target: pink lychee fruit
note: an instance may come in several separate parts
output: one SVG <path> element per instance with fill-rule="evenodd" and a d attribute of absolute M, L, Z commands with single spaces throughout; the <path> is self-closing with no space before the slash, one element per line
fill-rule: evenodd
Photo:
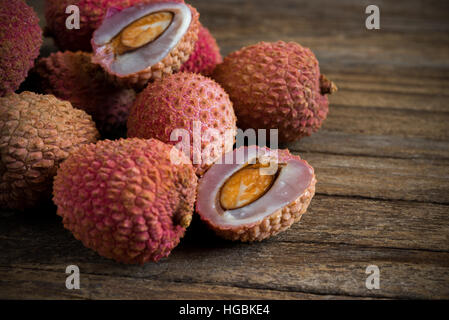
<path fill-rule="evenodd" d="M 138 95 L 131 109 L 127 125 L 128 131 L 128 137 L 156 138 L 162 141 L 182 148 L 189 156 L 193 163 L 197 174 L 201 175 L 225 152 L 232 150 L 237 130 L 236 125 L 236 120 L 232 105 L 228 95 L 216 82 L 211 79 L 198 74 L 190 73 L 176 73 L 148 85 L 146 89 Z"/>
<path fill-rule="evenodd" d="M 328 113 L 328 101 L 327 94 L 333 93 L 338 88 L 320 72 L 318 61 L 311 50 L 293 42 L 287 43 L 279 41 L 274 43 L 261 42 L 232 53 L 225 57 L 224 62 L 215 68 L 213 77 L 228 93 L 234 105 L 239 127 L 246 129 L 278 129 L 279 142 L 283 143 L 293 141 L 309 135 L 320 128 Z"/>
<path fill-rule="evenodd" d="M 200 73 L 207 76 L 211 75 L 215 67 L 223 61 L 219 48 L 215 39 L 207 28 L 201 26 L 199 31 L 198 38 L 197 43 L 196 41 L 194 52 L 190 56 L 188 61 L 183 64 L 180 70 L 182 72 L 184 71 L 189 72 Z"/>
<path fill-rule="evenodd" d="M 104 257 L 128 264 L 142 264 L 148 261 L 156 261 L 167 256 L 179 243 L 191 221 L 197 185 L 197 178 L 190 162 L 184 154 L 171 146 L 154 139 L 135 139 L 105 140 L 78 148 L 61 166 L 54 181 L 54 202 L 57 206 L 57 214 L 62 217 L 65 228 L 71 231 L 75 238 Z"/>

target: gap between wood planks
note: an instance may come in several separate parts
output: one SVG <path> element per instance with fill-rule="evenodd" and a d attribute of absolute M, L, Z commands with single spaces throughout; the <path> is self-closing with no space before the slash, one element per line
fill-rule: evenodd
<path fill-rule="evenodd" d="M 48 282 L 55 284 L 55 278 L 51 277 L 52 281 L 44 282 L 47 284 L 45 294 L 36 294 L 42 287 L 29 285 L 32 280 L 36 281 L 36 284 L 47 278 L 43 273 L 62 276 L 60 272 L 36 268 L 16 268 L 13 270 L 9 267 L 0 266 L 0 275 L 9 274 L 11 272 L 20 273 L 19 277 L 27 281 L 27 286 L 23 287 L 14 282 L 14 287 L 10 289 L 5 297 L 10 299 L 13 298 L 24 298 L 24 291 L 28 291 L 28 295 L 37 298 L 41 297 L 48 298 L 59 298 L 63 297 L 85 299 L 135 298 L 152 299 L 343 299 L 347 298 L 370 299 L 382 299 L 382 297 L 370 297 L 343 295 L 331 295 L 318 292 L 314 293 L 309 292 L 276 290 L 265 288 L 256 288 L 225 284 L 189 281 L 169 281 L 121 276 L 112 276 L 101 274 L 91 273 L 87 273 L 88 279 L 88 285 L 95 280 L 103 283 L 106 281 L 110 284 L 114 282 L 113 286 L 115 290 L 120 292 L 120 295 L 110 293 L 110 291 L 97 291 L 93 294 L 88 286 L 88 293 L 84 294 L 85 291 L 61 291 L 59 283 L 57 288 L 51 288 L 49 293 Z M 146 286 L 136 287 L 136 281 L 141 282 Z M 0 283 L 5 282 L 1 280 L 7 277 L 0 276 Z M 83 281 L 83 286 L 80 290 L 85 289 L 85 281 Z M 30 272 L 32 276 L 30 281 Z M 65 280 L 61 277 L 61 281 Z M 0 291 L 0 299 L 2 294 Z"/>

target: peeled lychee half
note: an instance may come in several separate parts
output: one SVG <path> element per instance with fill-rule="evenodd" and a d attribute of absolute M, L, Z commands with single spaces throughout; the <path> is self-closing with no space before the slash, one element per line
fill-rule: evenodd
<path fill-rule="evenodd" d="M 127 124 L 128 132 L 128 137 L 155 138 L 167 143 L 178 146 L 187 153 L 192 161 L 198 175 L 200 175 L 226 152 L 232 150 L 237 130 L 236 125 L 236 120 L 231 101 L 221 86 L 211 79 L 198 74 L 190 73 L 176 73 L 148 85 L 137 97 L 131 109 Z"/>
<path fill-rule="evenodd" d="M 158 79 L 179 70 L 182 64 L 187 61 L 193 50 L 198 37 L 199 25 L 199 13 L 192 7 L 182 3 L 163 2 L 165 3 L 142 3 L 116 12 L 110 11 L 100 26 L 93 34 L 92 43 L 94 54 L 92 61 L 100 65 L 119 82 L 138 88 L 144 87 L 148 81 Z"/>
<path fill-rule="evenodd" d="M 207 28 L 200 26 L 199 34 L 198 35 L 198 39 L 196 43 L 194 52 L 190 55 L 189 60 L 182 65 L 180 71 L 199 73 L 207 76 L 211 75 L 216 66 L 223 61 L 219 48 L 215 39 Z"/>
<path fill-rule="evenodd" d="M 63 224 L 77 239 L 82 241 L 85 246 L 94 250 L 102 256 L 127 264 L 144 263 L 148 261 L 156 261 L 169 255 L 172 249 L 179 243 L 191 221 L 197 184 L 197 178 L 190 162 L 183 153 L 174 148 L 155 139 L 135 139 L 105 140 L 81 147 L 75 152 L 61 165 L 54 182 L 54 202 L 58 207 L 57 212 L 63 219 Z"/>
<path fill-rule="evenodd" d="M 93 32 L 99 27 L 109 8 L 122 9 L 138 3 L 173 2 L 183 2 L 183 0 L 91 0 L 45 0 L 46 35 L 53 37 L 60 50 L 68 50 L 75 51 L 80 50 L 88 52 L 92 51 L 91 40 Z M 73 7 L 69 6 L 76 6 L 79 10 L 79 29 L 74 28 L 68 29 L 65 22 L 73 23 L 75 19 L 71 16 L 74 14 Z"/>
<path fill-rule="evenodd" d="M 39 59 L 34 70 L 38 76 L 37 80 L 40 86 L 40 89 L 49 94 L 53 94 L 59 98 L 71 102 L 74 107 L 84 110 L 91 115 L 103 137 L 112 138 L 117 138 L 126 131 L 126 122 L 129 114 L 129 110 L 136 96 L 135 90 L 119 87 L 113 83 L 109 82 L 107 75 L 101 67 L 95 64 L 91 63 L 91 54 L 83 52 L 73 52 L 67 51 L 63 52 L 52 53 L 49 57 Z"/>
<path fill-rule="evenodd" d="M 311 50 L 293 42 L 287 43 L 279 41 L 274 43 L 263 42 L 246 47 L 227 56 L 222 63 L 215 68 L 213 77 L 228 93 L 234 105 L 239 127 L 246 129 L 279 129 L 279 142 L 290 142 L 309 135 L 320 128 L 328 112 L 328 101 L 327 94 L 333 93 L 338 88 L 320 72 L 318 61 Z"/>
<path fill-rule="evenodd" d="M 307 209 L 315 191 L 316 178 L 312 167 L 298 156 L 290 154 L 288 150 L 274 150 L 253 146 L 248 147 L 242 147 L 223 155 L 219 163 L 214 164 L 199 181 L 196 209 L 201 218 L 221 237 L 232 240 L 249 241 L 259 241 L 277 234 L 289 228 L 294 222 L 298 222 Z"/>

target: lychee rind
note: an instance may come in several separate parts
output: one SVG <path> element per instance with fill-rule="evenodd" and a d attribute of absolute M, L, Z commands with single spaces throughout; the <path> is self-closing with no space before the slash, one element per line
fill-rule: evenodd
<path fill-rule="evenodd" d="M 200 26 L 198 35 L 198 39 L 195 45 L 195 48 L 193 52 L 190 56 L 188 61 L 183 64 L 180 70 L 182 72 L 187 72 L 200 73 L 207 76 L 211 75 L 216 66 L 223 61 L 219 48 L 215 39 L 207 28 Z"/>
<path fill-rule="evenodd" d="M 173 73 L 179 71 L 183 63 L 187 61 L 194 50 L 198 38 L 198 34 L 200 25 L 199 20 L 199 13 L 194 7 L 187 5 L 191 13 L 191 21 L 187 30 L 175 47 L 161 60 L 155 64 L 143 67 L 140 71 L 130 73 L 125 75 L 117 73 L 110 69 L 114 59 L 109 50 L 104 49 L 106 45 L 96 44 L 95 39 L 97 34 L 104 29 L 101 27 L 94 32 L 92 40 L 93 53 L 92 62 L 101 65 L 115 82 L 122 86 L 127 86 L 139 90 L 145 87 L 149 82 L 160 79 Z M 140 48 L 134 51 L 145 49 Z M 142 2 L 145 4 L 149 2 Z"/>
<path fill-rule="evenodd" d="M 236 133 L 236 119 L 231 102 L 226 92 L 213 80 L 198 74 L 190 73 L 176 73 L 148 85 L 146 89 L 138 95 L 131 109 L 127 124 L 128 132 L 128 137 L 155 138 L 175 146 L 179 140 L 171 141 L 171 136 L 175 129 L 185 129 L 189 138 L 189 154 L 198 175 L 203 174 L 223 153 L 232 150 Z M 194 139 L 201 142 L 197 145 L 202 150 L 194 149 L 195 145 Z M 201 126 L 199 130 L 195 130 L 195 123 Z M 217 135 L 213 137 L 214 129 Z"/>
<path fill-rule="evenodd" d="M 292 155 L 287 149 L 284 150 L 277 150 L 279 163 L 285 163 L 292 159 L 302 162 L 311 172 L 311 177 L 310 182 L 303 192 L 287 205 L 279 208 L 256 222 L 238 224 L 238 221 L 233 221 L 234 225 L 225 225 L 217 223 L 213 218 L 204 213 L 210 209 L 205 207 L 206 204 L 202 201 L 205 193 L 214 192 L 203 185 L 209 172 L 199 180 L 198 197 L 196 205 L 196 210 L 203 221 L 219 236 L 229 240 L 247 242 L 260 241 L 276 235 L 290 228 L 293 223 L 298 222 L 306 211 L 315 193 L 315 186 L 317 181 L 313 169 L 307 162 L 296 155 Z M 272 202 L 276 199 L 268 199 L 267 205 Z M 205 196 L 216 197 L 214 194 Z M 218 181 L 215 183 L 220 183 L 224 181 Z M 224 164 L 215 164 L 218 166 Z M 267 147 L 263 149 L 269 150 Z M 211 171 L 210 174 L 215 174 Z"/>
<path fill-rule="evenodd" d="M 29 70 L 34 66 L 34 60 L 38 57 L 40 48 L 42 44 L 42 31 L 38 24 L 39 20 L 34 10 L 21 0 L 0 1 L 0 97 L 16 91 L 25 79 Z"/>
<path fill-rule="evenodd" d="M 121 133 L 126 131 L 126 122 L 129 114 L 129 110 L 136 96 L 134 90 L 125 88 L 121 88 L 108 81 L 109 78 L 101 67 L 95 64 L 91 63 L 91 54 L 83 52 L 73 52 L 68 51 L 53 53 L 48 57 L 39 59 L 34 70 L 39 76 L 40 87 L 45 93 L 53 94 L 59 98 L 65 100 L 70 101 L 74 107 L 84 110 L 91 115 L 103 137 L 112 138 L 119 137 Z"/>
<path fill-rule="evenodd" d="M 46 30 L 47 35 L 52 36 L 60 50 L 78 51 L 79 50 L 88 52 L 92 51 L 91 40 L 93 32 L 99 27 L 109 8 L 115 8 L 122 9 L 138 3 L 149 2 L 166 2 L 169 0 L 46 0 L 45 4 Z M 71 5 L 75 5 L 79 8 L 80 18 L 80 29 L 66 29 L 66 21 L 70 15 L 66 13 L 66 8 Z M 183 2 L 183 0 L 176 0 L 172 2 Z"/>
<path fill-rule="evenodd" d="M 19 94 L 11 94 L 0 99 L 0 207 L 20 210 L 40 205 L 50 201 L 53 178 L 60 163 L 76 148 L 81 145 L 94 142 L 98 139 L 98 132 L 90 116 L 83 111 L 73 108 L 69 102 L 59 100 L 51 95 L 40 95 L 29 92 L 23 92 Z"/>
<path fill-rule="evenodd" d="M 191 220 L 195 198 L 197 179 L 191 164 L 184 154 L 171 146 L 154 139 L 147 140 L 134 138 L 135 139 L 106 140 L 80 147 L 62 164 L 54 181 L 54 201 L 58 208 L 57 212 L 63 219 L 64 226 L 87 247 L 93 249 L 102 256 L 127 264 L 142 264 L 148 261 L 156 261 L 169 255 L 171 251 L 179 242 Z M 173 156 L 185 163 L 177 165 L 172 163 Z"/>
<path fill-rule="evenodd" d="M 259 129 L 279 129 L 279 142 L 290 142 L 309 135 L 320 128 L 328 112 L 328 99 L 326 95 L 336 90 L 335 85 L 320 74 L 319 63 L 311 50 L 293 42 L 287 43 L 280 41 L 273 43 L 261 42 L 232 53 L 225 58 L 223 63 L 217 66 L 214 71 L 213 77 L 228 93 L 234 105 L 239 127 Z"/>

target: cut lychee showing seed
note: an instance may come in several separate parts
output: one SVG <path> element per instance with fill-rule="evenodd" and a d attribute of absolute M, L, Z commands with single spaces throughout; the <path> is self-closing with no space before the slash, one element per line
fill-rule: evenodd
<path fill-rule="evenodd" d="M 294 222 L 298 222 L 307 209 L 314 194 L 316 181 L 314 170 L 306 161 L 297 156 L 293 155 L 287 150 L 273 150 L 252 146 L 239 148 L 224 155 L 221 160 L 211 167 L 199 181 L 196 209 L 201 218 L 221 237 L 232 240 L 249 241 L 261 241 L 288 229 Z"/>
<path fill-rule="evenodd" d="M 199 23 L 198 18 L 200 14 L 192 7 L 182 3 L 166 2 L 164 3 L 144 3 L 129 7 L 115 13 L 111 9 L 102 24 L 93 34 L 92 45 L 94 53 L 92 61 L 100 65 L 119 82 L 140 88 L 144 86 L 148 81 L 161 78 L 179 70 L 182 64 L 187 61 L 193 50 L 198 37 Z"/>

